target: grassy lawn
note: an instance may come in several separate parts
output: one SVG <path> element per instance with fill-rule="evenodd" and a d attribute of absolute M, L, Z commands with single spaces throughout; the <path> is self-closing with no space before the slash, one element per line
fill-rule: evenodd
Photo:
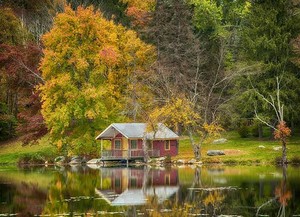
<path fill-rule="evenodd" d="M 203 144 L 201 154 L 203 155 L 201 160 L 205 163 L 237 163 L 241 164 L 264 163 L 268 164 L 275 162 L 275 158 L 281 156 L 281 149 L 277 150 L 272 149 L 275 147 L 280 147 L 281 145 L 278 141 L 270 140 L 267 137 L 261 140 L 257 138 L 242 138 L 235 132 L 226 132 L 221 136 L 229 141 L 223 144 Z M 48 140 L 48 136 L 45 136 L 35 145 L 22 146 L 21 142 L 17 141 L 13 141 L 0 145 L 0 164 L 8 164 L 17 163 L 22 158 L 26 157 L 47 159 L 47 158 L 51 159 L 55 158 L 55 148 L 51 146 Z M 178 159 L 189 160 L 194 158 L 193 151 L 189 141 L 188 137 L 182 137 L 180 141 L 179 150 L 179 155 L 172 159 Z M 288 160 L 296 159 L 300 160 L 300 136 L 298 135 L 289 139 L 287 147 Z M 223 150 L 226 154 L 222 156 L 215 156 L 211 157 L 206 155 L 208 150 Z M 259 148 L 259 146 L 263 146 L 266 148 Z"/>
<path fill-rule="evenodd" d="M 14 164 L 18 162 L 20 158 L 27 157 L 33 157 L 37 158 L 41 156 L 47 156 L 51 157 L 54 156 L 55 148 L 49 144 L 47 135 L 40 140 L 38 144 L 22 146 L 21 142 L 17 140 L 11 141 L 0 145 L 0 164 L 10 164 L 14 163 Z"/>
<path fill-rule="evenodd" d="M 223 138 L 225 138 L 229 141 L 223 144 L 203 144 L 201 153 L 203 162 L 212 163 L 274 163 L 276 157 L 281 157 L 281 149 L 277 150 L 277 151 L 272 148 L 277 147 L 281 147 L 281 145 L 278 141 L 272 140 L 265 138 L 261 139 L 255 138 L 240 138 L 236 132 L 228 132 L 223 134 Z M 295 136 L 290 138 L 288 142 L 287 148 L 288 159 L 290 160 L 296 158 L 300 159 L 300 136 Z M 188 160 L 194 158 L 193 153 L 191 145 L 187 137 L 183 137 L 180 141 L 179 151 L 179 155 L 174 159 L 183 159 Z M 206 154 L 208 150 L 222 150 L 226 153 L 222 156 L 207 156 Z M 259 146 L 263 146 L 266 148 L 259 148 Z"/>

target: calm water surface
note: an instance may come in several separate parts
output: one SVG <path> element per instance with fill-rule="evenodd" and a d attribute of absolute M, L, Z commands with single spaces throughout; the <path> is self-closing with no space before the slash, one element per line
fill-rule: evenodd
<path fill-rule="evenodd" d="M 230 167 L 216 166 L 203 167 L 199 168 L 188 167 L 174 168 L 146 168 L 142 167 L 120 168 L 58 167 L 32 167 L 20 169 L 13 167 L 0 167 L 0 216 L 14 215 L 23 216 L 181 216 L 218 216 L 222 215 L 239 216 L 300 216 L 300 167 L 288 167 L 285 174 L 283 169 L 270 166 L 234 166 Z"/>

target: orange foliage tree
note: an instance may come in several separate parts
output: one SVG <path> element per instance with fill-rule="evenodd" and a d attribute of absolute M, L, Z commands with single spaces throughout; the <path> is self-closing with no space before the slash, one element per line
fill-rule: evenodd
<path fill-rule="evenodd" d="M 61 150 L 65 150 L 70 154 L 83 154 L 96 153 L 95 132 L 103 128 L 112 121 L 120 121 L 124 119 L 122 113 L 130 79 L 134 71 L 143 71 L 151 61 L 153 54 L 152 47 L 142 42 L 134 32 L 103 18 L 100 12 L 95 11 L 93 7 L 84 8 L 79 6 L 75 12 L 67 5 L 64 13 L 58 14 L 54 21 L 54 25 L 51 31 L 43 36 L 44 47 L 44 56 L 41 62 L 41 71 L 45 82 L 40 88 L 43 102 L 42 112 L 54 143 Z"/>

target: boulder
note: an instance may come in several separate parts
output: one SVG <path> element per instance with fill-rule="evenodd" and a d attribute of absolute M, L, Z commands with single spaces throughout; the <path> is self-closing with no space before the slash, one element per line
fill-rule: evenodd
<path fill-rule="evenodd" d="M 212 142 L 212 144 L 222 144 L 227 142 L 227 139 L 223 138 L 219 138 L 221 139 L 217 139 Z"/>
<path fill-rule="evenodd" d="M 185 164 L 185 161 L 180 159 L 178 161 L 177 159 L 177 164 Z"/>
<path fill-rule="evenodd" d="M 196 159 L 192 159 L 188 161 L 188 164 L 195 164 L 197 162 Z"/>
<path fill-rule="evenodd" d="M 66 158 L 63 156 L 59 156 L 55 158 L 54 161 L 55 164 L 61 164 L 65 163 Z"/>
<path fill-rule="evenodd" d="M 166 157 L 159 157 L 161 158 L 157 158 L 156 161 L 165 161 Z"/>
<path fill-rule="evenodd" d="M 71 156 L 71 161 L 77 160 L 81 160 L 81 157 L 79 156 L 73 156 L 72 158 Z"/>
<path fill-rule="evenodd" d="M 283 147 L 280 146 L 276 146 L 278 147 L 273 147 L 273 150 L 278 151 Z"/>
<path fill-rule="evenodd" d="M 69 164 L 74 165 L 78 164 L 82 164 L 82 158 L 79 156 L 74 156 L 71 158 L 71 162 L 70 160 Z"/>
<path fill-rule="evenodd" d="M 97 164 L 101 163 L 100 159 L 92 159 L 88 161 L 87 164 Z"/>
<path fill-rule="evenodd" d="M 208 150 L 207 153 L 208 156 L 212 156 L 225 155 L 224 151 L 218 150 Z"/>

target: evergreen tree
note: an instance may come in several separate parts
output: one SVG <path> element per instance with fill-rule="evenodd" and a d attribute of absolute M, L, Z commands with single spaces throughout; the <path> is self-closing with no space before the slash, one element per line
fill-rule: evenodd
<path fill-rule="evenodd" d="M 291 0 L 265 0 L 263 1 L 252 1 L 249 11 L 242 23 L 241 39 L 241 43 L 243 50 L 243 58 L 248 64 L 259 63 L 261 67 L 252 73 L 256 76 L 250 76 L 251 82 L 262 94 L 266 95 L 270 94 L 275 95 L 276 85 L 276 81 L 275 77 L 279 77 L 281 84 L 281 97 L 286 110 L 285 114 L 288 120 L 293 121 L 296 117 L 299 121 L 299 116 L 296 108 L 299 108 L 300 85 L 299 75 L 299 70 L 291 63 L 292 55 L 291 41 L 299 34 L 300 17 L 295 11 L 296 7 Z M 268 110 L 265 114 L 272 120 L 271 110 L 262 104 L 257 108 L 262 112 Z M 256 101 L 252 94 L 251 102 Z M 253 103 L 248 107 L 254 109 Z M 247 80 L 248 87 L 252 88 Z M 274 125 L 276 123 L 274 118 Z"/>

